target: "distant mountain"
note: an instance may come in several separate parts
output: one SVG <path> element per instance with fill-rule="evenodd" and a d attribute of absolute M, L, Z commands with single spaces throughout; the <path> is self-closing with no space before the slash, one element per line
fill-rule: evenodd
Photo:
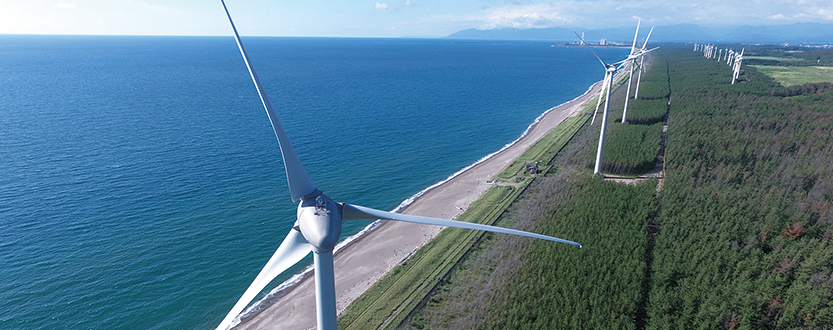
<path fill-rule="evenodd" d="M 775 44 L 781 43 L 800 44 L 833 44 L 833 24 L 809 23 L 797 23 L 788 25 L 748 26 L 705 27 L 691 24 L 683 24 L 655 27 L 651 39 L 656 42 L 687 42 L 752 43 Z M 447 38 L 460 39 L 528 40 L 545 40 L 569 42 L 574 42 L 578 40 L 571 28 L 547 28 L 533 29 L 501 28 L 503 29 L 482 30 L 472 29 L 462 30 L 447 36 Z M 586 41 L 594 43 L 602 39 L 615 42 L 631 43 L 633 39 L 634 27 L 588 30 L 575 29 L 579 34 L 584 32 Z M 640 38 L 644 38 L 650 26 L 643 23 L 640 33 Z"/>

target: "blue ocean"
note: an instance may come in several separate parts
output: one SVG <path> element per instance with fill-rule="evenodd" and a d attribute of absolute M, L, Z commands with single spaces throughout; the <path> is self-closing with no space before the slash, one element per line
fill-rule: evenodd
<path fill-rule="evenodd" d="M 0 329 L 210 329 L 218 324 L 278 246 L 294 222 L 296 206 L 290 200 L 277 141 L 232 37 L 21 36 L 5 35 L 0 39 Z M 508 42 L 431 39 L 244 38 L 249 55 L 301 159 L 317 186 L 334 199 L 382 209 L 393 209 L 404 200 L 517 139 L 543 111 L 579 96 L 603 76 L 603 67 L 586 48 L 555 47 L 545 42 Z M 625 58 L 627 49 L 597 49 L 606 61 Z M 343 232 L 346 240 L 371 222 L 349 222 Z M 272 289 L 307 266 L 300 265 L 271 285 Z"/>

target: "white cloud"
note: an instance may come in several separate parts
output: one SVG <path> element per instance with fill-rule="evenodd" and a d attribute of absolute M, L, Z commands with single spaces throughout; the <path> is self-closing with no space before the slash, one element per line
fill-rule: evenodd
<path fill-rule="evenodd" d="M 58 8 L 72 8 L 76 7 L 76 4 L 63 2 L 59 2 L 55 4 L 51 7 Z"/>
<path fill-rule="evenodd" d="M 415 5 L 409 0 L 407 0 L 403 2 L 400 4 L 403 6 L 411 6 Z"/>
<path fill-rule="evenodd" d="M 377 1 L 375 5 L 375 9 L 380 10 L 387 10 L 388 8 L 388 4 L 386 3 L 381 3 Z"/>
<path fill-rule="evenodd" d="M 488 29 L 508 27 L 525 28 L 533 28 L 548 27 L 562 25 L 569 21 L 560 12 L 560 6 L 551 2 L 550 4 L 514 5 L 482 9 L 482 15 L 471 17 L 472 20 L 482 21 L 479 28 L 484 29 Z"/>

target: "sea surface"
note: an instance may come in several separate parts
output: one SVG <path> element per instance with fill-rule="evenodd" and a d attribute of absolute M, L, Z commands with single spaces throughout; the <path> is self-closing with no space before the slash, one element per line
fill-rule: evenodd
<path fill-rule="evenodd" d="M 294 222 L 296 206 L 290 200 L 277 141 L 232 37 L 2 36 L 0 45 L 0 329 L 209 329 L 217 325 L 270 257 Z M 394 209 L 403 201 L 517 139 L 543 111 L 581 95 L 605 74 L 601 64 L 587 49 L 532 42 L 467 41 L 435 39 L 244 38 L 250 57 L 301 159 L 317 186 L 335 199 L 382 209 Z M 611 62 L 626 57 L 627 49 L 597 49 L 599 55 Z M 362 230 L 370 221 L 345 223 L 343 240 Z M 303 263 L 272 283 L 270 290 L 308 266 Z"/>

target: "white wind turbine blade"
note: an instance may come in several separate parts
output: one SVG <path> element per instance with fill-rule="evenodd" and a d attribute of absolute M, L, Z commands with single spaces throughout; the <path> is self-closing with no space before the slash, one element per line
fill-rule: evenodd
<path fill-rule="evenodd" d="M 646 54 L 656 50 L 660 48 L 659 46 L 648 50 L 642 51 L 640 51 L 639 56 L 642 56 Z"/>
<path fill-rule="evenodd" d="M 312 251 L 312 246 L 307 242 L 299 231 L 293 228 L 248 288 L 230 311 L 216 329 L 219 330 L 225 330 L 230 326 L 233 321 L 243 310 L 257 295 L 264 288 L 276 277 L 289 268 L 301 260 Z"/>
<path fill-rule="evenodd" d="M 222 3 L 234 33 L 237 44 L 265 109 L 279 143 L 285 168 L 288 183 L 292 200 L 296 201 L 302 197 L 310 194 L 316 191 L 317 189 L 301 163 L 286 133 L 273 109 L 272 105 L 262 86 L 245 50 L 238 33 L 227 8 L 223 0 L 220 1 Z"/>
<path fill-rule="evenodd" d="M 631 53 L 631 55 L 636 53 L 636 45 L 638 34 L 639 27 L 641 23 L 641 18 L 639 18 L 635 34 L 631 50 L 630 55 Z"/>
<path fill-rule="evenodd" d="M 523 236 L 541 239 L 574 245 L 581 247 L 581 244 L 567 240 L 539 234 L 532 233 L 524 231 L 474 223 L 443 219 L 403 214 L 396 213 L 378 210 L 366 207 L 344 203 L 342 220 L 381 219 L 424 224 L 453 227 L 467 229 L 479 230 Z"/>
<path fill-rule="evenodd" d="M 642 48 L 641 46 L 641 51 L 645 52 L 645 46 L 646 48 L 649 39 L 651 35 L 654 28 L 653 26 L 649 31 L 649 33 L 646 38 L 644 42 Z"/>

